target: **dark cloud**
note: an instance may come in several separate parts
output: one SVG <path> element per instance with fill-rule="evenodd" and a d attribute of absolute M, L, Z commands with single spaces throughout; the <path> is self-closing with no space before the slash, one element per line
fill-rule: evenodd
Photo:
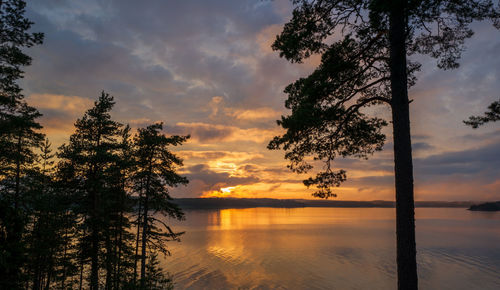
<path fill-rule="evenodd" d="M 412 144 L 412 150 L 416 152 L 417 151 L 425 151 L 430 150 L 436 148 L 428 143 L 424 142 L 417 142 Z"/>
<path fill-rule="evenodd" d="M 412 136 L 412 140 L 417 141 L 426 140 L 431 139 L 432 136 L 423 134 L 413 134 Z"/>
<path fill-rule="evenodd" d="M 203 164 L 199 164 L 187 168 L 189 173 L 185 175 L 191 180 L 200 180 L 209 185 L 224 184 L 224 186 L 230 186 L 248 184 L 254 183 L 260 180 L 256 177 L 252 176 L 248 177 L 238 177 L 230 176 L 230 174 L 225 172 L 216 172 L 211 170 L 207 165 Z"/>
<path fill-rule="evenodd" d="M 212 170 L 205 164 L 198 164 L 187 168 L 188 173 L 183 175 L 187 177 L 190 182 L 187 187 L 176 188 L 173 192 L 176 197 L 196 197 L 201 195 L 205 192 L 216 190 L 225 187 L 250 184 L 259 182 L 259 178 L 254 176 L 244 177 L 235 177 L 226 172 L 216 172 Z"/>
<path fill-rule="evenodd" d="M 414 160 L 416 172 L 417 176 L 426 180 L 431 179 L 437 179 L 441 176 L 446 175 L 458 175 L 468 179 L 485 181 L 487 180 L 491 182 L 500 178 L 500 141 L 483 147 L 454 152 L 448 152 L 419 159 Z"/>

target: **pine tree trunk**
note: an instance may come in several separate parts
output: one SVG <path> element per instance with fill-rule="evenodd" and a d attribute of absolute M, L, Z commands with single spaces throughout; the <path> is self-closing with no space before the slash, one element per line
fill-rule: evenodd
<path fill-rule="evenodd" d="M 123 232 L 127 229 L 124 229 L 123 224 L 124 216 L 124 212 L 125 204 L 124 206 L 125 191 L 125 187 L 123 184 L 122 187 L 123 192 L 121 193 L 120 204 L 120 209 L 118 231 L 118 236 L 115 238 L 116 242 L 116 246 L 115 251 L 116 249 L 115 255 L 117 260 L 116 262 L 115 275 L 114 280 L 115 278 L 115 289 L 119 289 L 121 275 L 122 253 L 122 244 Z"/>
<path fill-rule="evenodd" d="M 37 253 L 37 258 L 36 256 L 34 264 L 33 281 L 33 289 L 36 290 L 34 289 L 38 290 L 41 289 L 41 275 L 40 266 L 41 268 L 40 258 L 38 254 Z"/>
<path fill-rule="evenodd" d="M 97 231 L 98 230 L 94 227 L 92 230 L 91 241 L 92 239 L 91 252 L 91 266 L 90 289 L 93 290 L 98 290 L 98 285 L 99 279 L 98 275 L 99 265 L 98 257 L 99 245 L 99 239 Z"/>
<path fill-rule="evenodd" d="M 134 265 L 134 270 L 133 279 L 134 285 L 136 285 L 137 279 L 137 271 L 138 255 L 140 236 L 141 220 L 142 200 L 142 194 L 140 194 L 139 197 L 138 211 L 137 222 L 137 229 L 135 246 Z"/>
<path fill-rule="evenodd" d="M 146 249 L 147 245 L 148 227 L 148 212 L 149 208 L 148 205 L 151 183 L 151 177 L 153 173 L 153 153 L 149 160 L 148 173 L 146 183 L 145 193 L 144 198 L 143 212 L 144 212 L 142 229 L 143 227 L 142 238 L 142 243 L 141 266 L 141 288 L 144 288 L 145 284 L 146 268 Z M 154 150 L 151 151 L 154 152 Z"/>
<path fill-rule="evenodd" d="M 51 265 L 47 268 L 49 269 L 47 272 L 47 280 L 48 281 L 44 282 L 45 286 L 44 289 L 50 289 L 50 286 L 52 277 L 53 269 L 52 264 L 49 264 Z"/>
<path fill-rule="evenodd" d="M 99 202 L 97 197 L 98 193 L 94 191 L 92 201 L 93 199 L 92 221 L 91 226 L 92 224 L 91 233 L 91 265 L 90 288 L 92 290 L 98 290 L 99 276 L 99 262 L 98 258 L 99 250 L 99 227 L 97 217 L 98 213 L 98 206 Z"/>
<path fill-rule="evenodd" d="M 417 265 L 416 260 L 415 225 L 414 210 L 413 173 L 411 144 L 408 91 L 407 86 L 405 32 L 406 25 L 403 1 L 395 1 L 390 15 L 390 29 L 389 33 L 390 47 L 390 59 L 392 102 L 395 172 L 396 200 L 396 223 L 397 245 L 397 258 L 398 290 L 418 289 Z"/>
<path fill-rule="evenodd" d="M 17 217 L 19 207 L 20 199 L 20 181 L 21 169 L 22 139 L 22 135 L 20 132 L 18 137 L 17 144 L 17 157 L 16 162 L 15 183 L 15 196 L 14 203 L 16 215 Z"/>
<path fill-rule="evenodd" d="M 83 288 L 83 275 L 84 261 L 82 256 L 80 259 L 80 268 L 79 285 L 79 290 L 82 290 Z"/>
<path fill-rule="evenodd" d="M 145 196 L 144 206 L 143 223 L 142 241 L 141 264 L 141 289 L 143 289 L 145 285 L 146 259 L 147 235 L 148 229 L 148 224 L 147 226 L 148 220 L 148 193 L 146 193 Z"/>
<path fill-rule="evenodd" d="M 112 256 L 112 248 L 110 235 L 112 234 L 108 232 L 107 231 L 105 240 L 106 248 L 106 259 L 105 264 L 106 262 L 106 273 L 105 288 L 106 290 L 110 290 L 112 287 L 112 275 L 113 271 Z"/>
<path fill-rule="evenodd" d="M 8 218 L 12 220 L 11 227 L 7 228 L 6 248 L 8 249 L 10 255 L 7 259 L 6 273 L 2 273 L 7 279 L 7 281 L 1 281 L 0 283 L 11 286 L 7 287 L 21 287 L 20 274 L 23 261 L 21 238 L 22 238 L 23 226 L 22 215 L 19 209 L 20 205 L 20 187 L 21 165 L 22 136 L 19 132 L 17 143 L 17 152 L 15 178 L 14 207 L 14 211 L 11 217 Z"/>
<path fill-rule="evenodd" d="M 117 238 L 117 250 L 116 257 L 117 259 L 115 271 L 115 289 L 119 289 L 121 274 L 122 254 L 122 240 L 123 230 L 121 224 L 120 226 L 120 230 L 119 234 Z M 120 219 L 124 219 L 123 214 L 120 214 Z"/>
<path fill-rule="evenodd" d="M 64 289 L 65 289 L 66 274 L 66 263 L 67 251 L 68 243 L 67 236 L 68 238 L 67 226 L 65 225 L 64 235 L 64 239 L 63 240 L 64 246 L 62 262 L 63 267 L 62 271 L 61 284 L 61 288 Z M 65 223 L 65 220 L 64 221 Z"/>

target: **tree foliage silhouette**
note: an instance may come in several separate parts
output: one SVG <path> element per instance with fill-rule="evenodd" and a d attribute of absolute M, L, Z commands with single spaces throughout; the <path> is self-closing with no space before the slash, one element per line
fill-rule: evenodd
<path fill-rule="evenodd" d="M 17 82 L 23 75 L 23 67 L 31 64 L 31 59 L 25 52 L 26 48 L 42 43 L 43 34 L 28 32 L 33 23 L 24 17 L 26 2 L 19 0 L 0 0 L 0 289 L 71 289 L 75 288 L 106 289 L 138 289 L 132 278 L 134 267 L 134 238 L 131 221 L 139 195 L 134 192 L 136 178 L 140 178 L 145 165 L 136 162 L 145 160 L 135 157 L 135 153 L 144 153 L 145 143 L 138 147 L 134 143 L 129 126 L 124 126 L 111 118 L 110 112 L 114 104 L 114 98 L 103 92 L 92 108 L 87 111 L 75 124 L 76 129 L 68 144 L 62 145 L 57 153 L 60 162 L 55 163 L 50 143 L 40 131 L 42 127 L 37 121 L 41 114 L 27 103 Z M 178 218 L 184 216 L 179 208 L 173 204 L 166 187 L 186 183 L 186 179 L 176 174 L 175 168 L 182 163 L 175 155 L 166 149 L 167 145 L 181 145 L 187 138 L 178 136 L 166 137 L 160 133 L 161 123 L 139 132 L 155 133 L 144 140 L 154 140 L 154 165 L 143 173 L 152 181 L 140 196 L 148 199 L 140 201 L 152 212 L 144 211 L 137 227 L 144 229 L 149 262 L 142 262 L 147 267 L 142 273 L 145 289 L 156 289 L 172 286 L 171 280 L 164 276 L 156 259 L 156 252 L 169 252 L 164 243 L 170 239 L 178 239 L 179 233 L 175 233 L 164 223 L 160 225 L 153 213 L 157 212 Z"/>
<path fill-rule="evenodd" d="M 91 261 L 90 289 L 99 289 L 99 277 L 100 257 L 104 255 L 102 246 L 108 236 L 112 219 L 110 215 L 114 213 L 112 204 L 115 200 L 114 194 L 115 190 L 112 173 L 114 164 L 118 158 L 117 153 L 120 146 L 119 139 L 121 135 L 121 124 L 111 119 L 110 112 L 114 104 L 113 97 L 103 92 L 92 108 L 87 111 L 82 118 L 78 119 L 75 124 L 76 131 L 70 138 L 70 142 L 61 146 L 58 156 L 61 160 L 60 167 L 69 167 L 73 174 L 71 183 L 76 187 L 75 198 L 79 201 L 77 211 L 83 219 L 82 227 L 84 232 L 89 233 L 81 238 L 81 247 L 88 248 L 88 257 Z"/>
<path fill-rule="evenodd" d="M 58 153 L 59 161 L 57 169 L 58 179 L 65 184 L 63 189 L 72 199 L 71 211 L 79 222 L 76 223 L 77 233 L 73 239 L 78 241 L 78 252 L 74 259 L 79 266 L 80 275 L 79 288 L 88 284 L 90 289 L 138 289 L 150 289 L 148 285 L 165 285 L 171 282 L 167 279 L 154 280 L 153 277 L 162 277 L 156 261 L 153 266 L 148 266 L 148 261 L 159 252 L 169 254 L 165 241 L 177 240 L 182 233 L 173 232 L 169 225 L 160 219 L 160 215 L 182 219 L 184 214 L 172 201 L 168 188 L 187 183 L 187 179 L 177 174 L 176 170 L 183 162 L 167 148 L 180 145 L 186 141 L 187 136 L 167 136 L 161 132 L 162 128 L 161 123 L 138 129 L 138 133 L 132 139 L 129 125 L 125 126 L 113 120 L 110 113 L 114 105 L 114 98 L 103 91 L 101 96 L 87 112 L 75 124 L 76 131 L 70 138 L 70 142 L 61 146 Z M 136 279 L 137 260 L 141 260 L 141 277 L 139 284 Z M 135 224 L 137 232 L 136 241 L 132 232 L 132 220 L 134 213 L 137 218 Z M 90 271 L 88 283 L 82 281 Z M 141 254 L 138 256 L 139 240 L 141 245 Z M 156 273 L 148 273 L 152 268 Z"/>
<path fill-rule="evenodd" d="M 50 289 L 58 285 L 63 289 L 71 286 L 65 279 L 76 272 L 76 268 L 73 262 L 74 251 L 71 244 L 74 233 L 75 223 L 72 214 L 68 212 L 69 205 L 71 201 L 65 193 L 64 188 L 57 184 L 56 170 L 50 142 L 46 138 L 40 149 L 41 153 L 37 164 L 25 182 L 28 188 L 28 197 L 30 208 L 30 221 L 25 239 L 28 246 L 27 253 L 27 263 L 25 267 L 32 289 Z"/>
<path fill-rule="evenodd" d="M 488 107 L 489 110 L 485 112 L 483 116 L 473 116 L 469 117 L 469 119 L 464 121 L 465 124 L 470 126 L 475 129 L 487 123 L 491 122 L 495 122 L 500 120 L 500 100 L 494 102 L 489 106 Z"/>
<path fill-rule="evenodd" d="M 394 146 L 396 200 L 398 289 L 418 289 L 416 260 L 413 179 L 408 90 L 416 81 L 416 73 L 420 68 L 420 64 L 407 58 L 415 54 L 426 54 L 438 59 L 437 66 L 443 69 L 457 68 L 464 41 L 474 34 L 468 25 L 474 20 L 493 19 L 495 27 L 500 28 L 500 15 L 490 0 L 456 1 L 386 1 L 292 0 L 295 6 L 292 18 L 277 37 L 272 47 L 280 52 L 280 56 L 292 62 L 300 62 L 314 54 L 321 54 L 321 63 L 312 74 L 289 85 L 285 90 L 289 97 L 284 105 L 293 112 L 288 116 L 283 116 L 277 123 L 287 131 L 284 135 L 276 137 L 269 144 L 269 149 L 282 149 L 286 151 L 285 158 L 290 161 L 289 168 L 299 174 L 313 169 L 309 157 L 324 163 L 324 170 L 303 182 L 307 186 L 317 186 L 315 196 L 327 198 L 335 195 L 331 187 L 339 186 L 346 178 L 346 172 L 335 168 L 332 162 L 338 157 L 352 157 L 366 158 L 376 151 L 382 149 L 385 138 L 381 130 L 387 123 L 384 119 L 369 116 L 367 107 L 375 105 L 385 105 L 391 109 Z"/>
<path fill-rule="evenodd" d="M 162 133 L 162 123 L 157 123 L 140 129 L 134 139 L 135 146 L 136 168 L 133 178 L 135 191 L 139 194 L 139 204 L 137 217 L 138 234 L 141 230 L 141 252 L 140 257 L 141 261 L 140 282 L 141 288 L 146 288 L 146 270 L 149 257 L 147 253 L 161 252 L 165 254 L 170 254 L 164 243 L 170 240 L 178 240 L 181 233 L 175 232 L 164 222 L 159 218 L 159 214 L 180 220 L 185 216 L 178 206 L 171 202 L 168 188 L 188 183 L 187 179 L 176 173 L 176 168 L 182 164 L 182 160 L 169 150 L 169 146 L 178 146 L 185 142 L 189 136 L 180 136 L 174 135 L 168 137 Z"/>
<path fill-rule="evenodd" d="M 43 139 L 43 135 L 37 131 L 42 127 L 36 120 L 42 115 L 34 108 L 29 106 L 24 100 L 21 89 L 17 82 L 23 75 L 22 67 L 30 65 L 32 59 L 22 50 L 42 42 L 44 34 L 28 32 L 33 23 L 24 17 L 26 2 L 18 0 L 8 0 L 0 2 L 0 184 L 0 288 L 13 289 L 20 287 L 22 281 L 21 268 L 26 261 L 25 250 L 25 244 L 22 238 L 25 231 L 29 216 L 28 209 L 25 205 L 27 195 L 26 188 L 22 183 L 35 159 L 34 150 Z"/>

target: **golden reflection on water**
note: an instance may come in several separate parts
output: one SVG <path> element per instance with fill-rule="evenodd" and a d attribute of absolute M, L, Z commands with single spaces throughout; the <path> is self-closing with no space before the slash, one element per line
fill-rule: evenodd
<path fill-rule="evenodd" d="M 178 289 L 242 289 L 393 289 L 396 283 L 395 262 L 395 234 L 394 209 L 303 208 L 291 209 L 267 208 L 248 209 L 229 209 L 214 211 L 187 211 L 187 221 L 174 225 L 176 229 L 186 231 L 180 244 L 171 244 L 172 256 L 164 261 L 166 269 L 172 273 Z M 490 230 L 500 225 L 500 219 L 483 217 L 460 209 L 417 209 L 417 244 L 419 248 L 419 272 L 422 288 L 437 289 L 444 283 L 454 289 L 467 289 L 480 282 L 487 289 L 500 284 L 500 278 L 493 274 L 500 270 L 500 255 L 490 254 L 494 251 L 500 253 L 500 235 Z M 454 230 L 443 231 L 443 227 Z"/>
<path fill-rule="evenodd" d="M 314 208 L 314 210 L 304 213 L 303 208 L 251 208 L 249 209 L 226 209 L 210 212 L 208 216 L 209 225 L 206 229 L 215 230 L 239 230 L 249 228 L 263 227 L 271 225 L 300 225 L 313 224 L 358 223 L 367 219 L 376 220 L 383 220 L 392 219 L 395 213 L 393 209 L 385 209 L 375 208 L 362 210 L 347 208 L 340 208 L 333 211 L 329 208 Z"/>

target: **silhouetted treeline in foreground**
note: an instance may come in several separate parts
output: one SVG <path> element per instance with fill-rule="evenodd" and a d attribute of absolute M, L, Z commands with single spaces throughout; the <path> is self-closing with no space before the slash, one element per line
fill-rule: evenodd
<path fill-rule="evenodd" d="M 177 146 L 186 141 L 187 136 L 167 136 L 162 133 L 162 124 L 158 123 L 139 129 L 132 139 L 129 128 L 111 119 L 110 112 L 113 106 L 113 98 L 103 92 L 93 107 L 75 122 L 75 132 L 71 135 L 69 143 L 62 145 L 56 154 L 52 153 L 49 141 L 39 134 L 36 139 L 17 131 L 15 135 L 22 151 L 13 153 L 18 155 L 8 171 L 2 172 L 1 188 L 2 214 L 2 289 L 30 288 L 35 289 L 61 288 L 108 289 L 164 289 L 171 283 L 158 266 L 157 253 L 169 254 L 165 242 L 178 239 L 182 233 L 173 231 L 161 218 L 165 216 L 181 220 L 184 216 L 182 212 L 172 201 L 167 188 L 188 183 L 187 179 L 177 174 L 175 169 L 183 163 L 176 155 L 169 151 L 169 146 Z M 59 158 L 55 164 L 55 154 Z M 39 147 L 41 153 L 35 153 Z"/>
<path fill-rule="evenodd" d="M 189 136 L 167 136 L 162 133 L 162 124 L 158 123 L 139 129 L 132 138 L 130 126 L 118 123 L 111 118 L 110 112 L 114 104 L 113 97 L 103 92 L 94 105 L 75 124 L 75 130 L 68 141 L 54 154 L 50 143 L 40 131 L 42 127 L 37 120 L 41 115 L 37 109 L 28 105 L 16 81 L 22 77 L 22 67 L 31 64 L 31 58 L 23 52 L 24 48 L 43 43 L 43 33 L 27 33 L 33 23 L 24 17 L 25 1 L 0 1 L 0 76 L 0 289 L 163 289 L 173 287 L 169 277 L 163 274 L 157 258 L 158 253 L 169 254 L 165 242 L 178 239 L 182 233 L 173 231 L 161 218 L 166 217 L 182 219 L 184 214 L 172 201 L 167 188 L 188 183 L 187 179 L 177 174 L 175 169 L 183 163 L 169 148 L 184 143 Z"/>

